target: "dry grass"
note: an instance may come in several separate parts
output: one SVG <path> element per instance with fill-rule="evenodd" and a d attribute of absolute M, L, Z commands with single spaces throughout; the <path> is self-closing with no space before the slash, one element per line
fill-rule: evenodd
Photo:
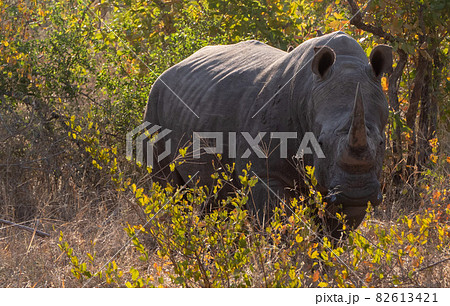
<path fill-rule="evenodd" d="M 0 281 L 1 287 L 81 287 L 86 284 L 78 280 L 70 273 L 72 266 L 71 262 L 58 247 L 60 231 L 64 232 L 64 238 L 74 249 L 74 253 L 80 255 L 80 260 L 87 261 L 86 253 L 95 254 L 94 264 L 90 267 L 93 271 L 100 270 L 113 258 L 126 271 L 132 266 L 146 270 L 154 268 L 147 262 L 148 267 L 143 267 L 143 263 L 137 259 L 128 237 L 123 229 L 127 223 L 137 223 L 136 213 L 130 209 L 129 199 L 121 198 L 116 199 L 116 204 L 113 209 L 108 208 L 108 202 L 112 199 L 107 199 L 99 204 L 93 205 L 98 199 L 94 197 L 80 202 L 79 210 L 70 221 L 51 219 L 42 217 L 37 219 L 41 225 L 37 227 L 50 234 L 50 238 L 42 238 L 12 226 L 6 226 L 0 227 Z M 100 283 L 95 278 L 88 286 L 108 286 L 104 283 Z M 158 261 L 156 254 L 154 259 Z"/>

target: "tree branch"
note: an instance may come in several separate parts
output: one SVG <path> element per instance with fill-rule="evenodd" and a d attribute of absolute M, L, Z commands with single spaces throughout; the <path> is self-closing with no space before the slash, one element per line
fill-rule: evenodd
<path fill-rule="evenodd" d="M 13 222 L 1 219 L 0 218 L 0 223 L 4 223 L 5 224 L 14 226 L 27 231 L 34 233 L 39 236 L 42 237 L 50 237 L 50 234 L 43 232 L 34 228 L 33 228 L 15 223 Z"/>
<path fill-rule="evenodd" d="M 399 110 L 398 91 L 398 82 L 403 73 L 403 71 L 406 65 L 408 57 L 407 53 L 401 49 L 398 49 L 399 59 L 395 68 L 393 71 L 389 76 L 389 82 L 388 95 L 390 104 L 394 111 L 398 112 Z"/>
<path fill-rule="evenodd" d="M 440 264 L 450 260 L 450 257 L 446 257 L 448 258 L 445 258 L 441 260 L 431 264 L 416 271 L 416 273 L 420 272 L 433 267 Z"/>
<path fill-rule="evenodd" d="M 375 26 L 367 24 L 362 21 L 362 17 L 363 17 L 361 10 L 355 2 L 354 0 L 346 0 L 349 4 L 351 11 L 352 16 L 353 16 L 350 20 L 350 24 L 354 25 L 355 26 L 359 29 L 366 31 L 383 38 L 392 43 L 395 42 L 399 43 L 399 40 L 395 37 L 391 35 L 391 34 L 384 31 L 381 26 Z"/>

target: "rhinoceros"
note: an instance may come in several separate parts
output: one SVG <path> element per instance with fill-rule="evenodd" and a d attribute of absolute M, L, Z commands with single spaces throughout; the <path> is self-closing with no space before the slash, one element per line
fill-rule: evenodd
<path fill-rule="evenodd" d="M 387 102 L 381 87 L 381 76 L 392 69 L 392 48 L 385 45 L 377 45 L 372 49 L 369 60 L 358 42 L 343 32 L 335 32 L 305 41 L 289 53 L 254 40 L 228 45 L 207 46 L 167 70 L 155 81 L 149 96 L 144 119 L 152 124 L 171 130 L 170 139 L 176 148 L 191 144 L 193 133 L 221 132 L 223 137 L 213 140 L 204 139 L 203 146 L 220 150 L 221 160 L 206 149 L 196 158 L 186 156 L 184 163 L 171 172 L 168 165 L 179 152 L 172 146 L 172 155 L 153 165 L 155 176 L 182 185 L 197 171 L 201 184 L 211 184 L 215 166 L 235 163 L 234 182 L 239 187 L 238 175 L 251 161 L 251 170 L 260 180 L 253 189 L 248 207 L 261 221 L 280 199 L 288 199 L 294 196 L 304 180 L 296 162 L 304 135 L 314 135 L 301 153 L 303 163 L 314 167 L 318 190 L 322 193 L 330 212 L 344 212 L 351 227 L 357 227 L 364 218 L 368 202 L 377 206 L 382 200 L 379 181 L 385 147 L 384 129 L 387 122 L 388 112 Z M 332 238 L 341 236 L 341 227 L 334 220 L 328 220 Z M 154 152 L 164 152 L 163 141 L 157 141 Z M 314 143 L 319 144 L 320 153 L 310 148 Z"/>

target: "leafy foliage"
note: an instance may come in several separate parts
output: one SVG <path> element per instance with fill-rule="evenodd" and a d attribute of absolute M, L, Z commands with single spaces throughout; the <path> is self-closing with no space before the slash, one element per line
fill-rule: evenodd
<path fill-rule="evenodd" d="M 3 201 L 0 213 L 19 220 L 45 216 L 49 219 L 74 220 L 85 210 L 78 203 L 95 195 L 108 199 L 106 209 L 117 214 L 116 200 L 126 198 L 138 217 L 124 217 L 128 223 L 123 226 L 139 264 L 120 263 L 119 257 L 104 261 L 98 257 L 96 242 L 89 245 L 94 251 L 79 250 L 66 241 L 67 233 L 60 234 L 59 246 L 69 260 L 72 276 L 84 286 L 150 287 L 156 286 L 209 287 L 298 287 L 411 286 L 448 285 L 449 231 L 449 191 L 447 130 L 449 80 L 446 62 L 448 55 L 448 3 L 444 0 L 373 1 L 364 9 L 360 1 L 179 0 L 24 1 L 0 1 L 0 188 Z M 391 107 L 388 154 L 384 171 L 386 200 L 382 208 L 371 210 L 360 228 L 349 234 L 348 240 L 335 244 L 316 236 L 321 220 L 313 217 L 325 213 L 322 197 L 314 188 L 314 168 L 307 169 L 309 194 L 278 206 L 267 228 L 258 228 L 244 208 L 256 179 L 250 176 L 250 168 L 240 174 L 242 188 L 218 204 L 218 208 L 208 215 L 202 210 L 229 181 L 233 166 L 211 173 L 217 184 L 210 190 L 197 184 L 192 187 L 159 186 L 151 181 L 151 169 L 144 169 L 124 158 L 125 133 L 139 124 L 151 85 L 164 70 L 206 45 L 234 43 L 246 39 L 257 39 L 284 50 L 316 35 L 318 30 L 325 33 L 343 29 L 360 42 L 368 53 L 375 44 L 388 41 L 397 53 L 398 76 L 383 79 L 382 85 L 389 97 Z M 421 158 L 421 168 L 413 168 L 418 150 L 413 144 L 421 142 L 426 152 Z M 101 210 L 100 201 L 92 201 L 92 209 Z M 417 170 L 414 183 L 409 180 L 411 170 Z M 353 16 L 355 7 L 367 13 Z"/>
<path fill-rule="evenodd" d="M 169 185 L 164 188 L 156 184 L 146 191 L 127 181 L 123 183 L 122 193 L 130 189 L 146 217 L 144 224 L 128 225 L 125 229 L 142 262 L 151 264 L 152 250 L 143 241 L 147 236 L 157 247 L 156 253 L 163 264 L 155 265 L 158 277 L 133 267 L 124 275 L 114 262 L 96 273 L 86 268 L 88 263 L 93 269 L 96 265 L 88 254 L 89 262 L 81 263 L 66 242 L 59 244 L 73 264 L 72 273 L 78 278 L 88 282 L 95 277 L 112 285 L 132 287 L 173 286 L 192 287 L 293 287 L 316 286 L 320 287 L 401 286 L 423 286 L 423 281 L 416 277 L 428 269 L 447 261 L 450 242 L 450 206 L 446 205 L 448 190 L 434 191 L 431 203 L 423 210 L 410 216 L 400 216 L 395 224 L 376 222 L 369 214 L 360 229 L 349 234 L 348 240 L 333 244 L 325 238 L 317 236 L 318 228 L 312 216 L 324 211 L 321 196 L 311 185 L 309 198 L 293 199 L 290 204 L 282 203 L 274 211 L 270 224 L 264 229 L 256 228 L 245 208 L 251 188 L 257 183 L 256 177 L 248 177 L 250 165 L 240 178 L 246 184 L 232 196 L 221 202 L 220 207 L 211 213 L 202 216 L 201 210 L 212 197 L 207 188 L 201 187 L 175 189 Z M 230 172 L 220 171 L 212 176 L 216 178 L 216 186 L 219 190 L 230 176 Z M 309 181 L 314 182 L 313 169 L 309 169 Z M 114 270 L 115 278 L 109 277 Z"/>

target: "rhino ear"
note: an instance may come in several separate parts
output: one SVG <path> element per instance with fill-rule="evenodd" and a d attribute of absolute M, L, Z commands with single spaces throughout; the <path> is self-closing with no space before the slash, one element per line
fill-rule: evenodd
<path fill-rule="evenodd" d="M 374 73 L 376 77 L 380 77 L 384 73 L 388 73 L 392 71 L 393 58 L 392 57 L 392 47 L 385 45 L 377 45 L 372 49 L 370 56 L 370 64 Z"/>
<path fill-rule="evenodd" d="M 312 71 L 317 75 L 323 79 L 325 75 L 334 63 L 335 61 L 336 56 L 334 51 L 330 48 L 326 46 L 317 46 L 315 47 L 314 48 L 315 54 L 312 63 Z"/>

